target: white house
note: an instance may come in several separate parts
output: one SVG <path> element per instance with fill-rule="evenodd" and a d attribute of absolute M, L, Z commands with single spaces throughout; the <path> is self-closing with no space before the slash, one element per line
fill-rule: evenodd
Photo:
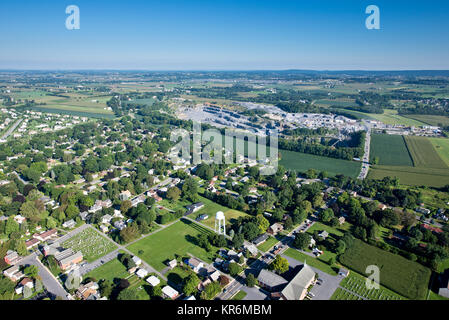
<path fill-rule="evenodd" d="M 142 261 L 139 257 L 135 256 L 133 256 L 132 259 L 134 263 L 138 266 L 140 266 L 142 262 Z"/>
<path fill-rule="evenodd" d="M 177 298 L 179 295 L 178 291 L 177 291 L 171 287 L 167 285 L 168 286 L 163 287 L 162 290 L 163 295 L 167 298 L 169 298 L 173 300 Z"/>
<path fill-rule="evenodd" d="M 160 280 L 155 276 L 153 275 L 149 277 L 146 280 L 146 282 L 150 284 L 150 285 L 154 287 L 160 284 Z"/>
<path fill-rule="evenodd" d="M 140 268 L 136 273 L 136 275 L 140 278 L 144 278 L 148 275 L 148 271 L 146 269 Z"/>

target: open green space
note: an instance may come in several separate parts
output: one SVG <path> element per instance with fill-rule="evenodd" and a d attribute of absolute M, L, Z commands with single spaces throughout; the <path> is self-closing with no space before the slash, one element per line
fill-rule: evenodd
<path fill-rule="evenodd" d="M 114 259 L 97 268 L 86 274 L 84 277 L 85 278 L 91 277 L 97 280 L 104 279 L 112 281 L 117 278 L 120 279 L 127 278 L 129 275 L 125 266 L 117 259 Z"/>
<path fill-rule="evenodd" d="M 112 241 L 107 239 L 99 234 L 94 230 L 88 228 L 77 234 L 66 241 L 61 245 L 65 248 L 72 248 L 75 252 L 80 251 L 83 253 L 84 259 L 88 262 L 94 261 L 116 249 L 117 247 Z"/>
<path fill-rule="evenodd" d="M 319 260 L 319 259 L 313 257 L 305 254 L 297 250 L 292 248 L 288 248 L 285 252 L 285 255 L 289 257 L 302 262 L 306 261 L 307 265 L 318 269 L 331 275 L 337 275 L 338 273 L 338 269 L 334 269 L 328 264 Z"/>
<path fill-rule="evenodd" d="M 354 178 L 358 176 L 361 166 L 360 162 L 350 161 L 319 156 L 284 150 L 279 150 L 281 157 L 279 164 L 283 166 L 287 169 L 294 170 L 301 172 L 305 172 L 310 169 L 314 169 L 320 171 L 325 171 L 332 175 L 342 174 Z"/>
<path fill-rule="evenodd" d="M 375 165 L 370 168 L 368 175 L 368 179 L 382 179 L 385 177 L 397 177 L 401 184 L 413 186 L 422 186 L 435 187 L 439 188 L 449 184 L 449 170 L 445 169 L 425 168 L 421 168 L 406 166 L 389 166 Z"/>
<path fill-rule="evenodd" d="M 432 115 L 416 115 L 412 114 L 410 115 L 406 115 L 405 117 L 416 120 L 428 125 L 433 126 L 449 126 L 449 117 L 444 116 Z"/>
<path fill-rule="evenodd" d="M 258 246 L 257 246 L 260 251 L 266 252 L 277 243 L 280 241 L 274 237 L 270 236 L 266 241 Z"/>
<path fill-rule="evenodd" d="M 347 267 L 364 275 L 368 266 L 373 265 L 377 266 L 380 271 L 380 284 L 401 295 L 411 299 L 425 299 L 427 294 L 431 271 L 417 262 L 413 262 L 402 257 L 369 245 L 357 239 L 356 239 L 353 245 L 346 250 L 339 258 L 340 262 Z"/>
<path fill-rule="evenodd" d="M 247 295 L 248 294 L 244 291 L 240 290 L 232 299 L 233 300 L 243 300 Z"/>
<path fill-rule="evenodd" d="M 208 229 L 187 219 L 182 219 L 168 227 L 129 246 L 128 249 L 159 271 L 167 267 L 167 261 L 174 259 L 176 256 L 185 257 L 188 252 L 202 260 L 211 263 L 215 255 L 215 250 L 208 252 L 196 244 L 196 239 L 200 233 L 211 233 Z"/>
<path fill-rule="evenodd" d="M 333 295 L 332 294 L 331 300 L 363 300 L 362 298 L 348 291 L 341 288 L 337 288 Z"/>
<path fill-rule="evenodd" d="M 397 166 L 413 166 L 413 163 L 403 137 L 399 135 L 377 134 L 373 134 L 371 138 L 370 155 L 370 161 L 373 162 L 374 158 L 378 157 L 379 161 L 378 165 Z"/>
<path fill-rule="evenodd" d="M 412 157 L 413 161 L 415 167 L 434 168 L 449 169 L 445 162 L 440 157 L 431 141 L 427 137 L 413 136 L 405 136 L 404 138 L 409 152 Z"/>
<path fill-rule="evenodd" d="M 441 158 L 449 167 L 449 139 L 441 138 L 429 138 L 430 141 Z"/>

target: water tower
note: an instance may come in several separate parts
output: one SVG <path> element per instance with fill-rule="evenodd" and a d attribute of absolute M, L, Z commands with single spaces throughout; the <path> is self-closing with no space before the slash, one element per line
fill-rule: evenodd
<path fill-rule="evenodd" d="M 219 235 L 221 234 L 226 235 L 225 228 L 225 224 L 226 224 L 225 220 L 225 216 L 223 212 L 222 211 L 218 211 L 216 214 L 215 221 L 215 233 L 216 231 Z"/>

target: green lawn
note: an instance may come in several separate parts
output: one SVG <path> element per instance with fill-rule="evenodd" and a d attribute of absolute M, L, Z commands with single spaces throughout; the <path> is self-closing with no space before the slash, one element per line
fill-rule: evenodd
<path fill-rule="evenodd" d="M 260 251 L 266 252 L 273 246 L 280 241 L 274 237 L 270 236 L 266 241 L 258 246 L 257 246 Z"/>
<path fill-rule="evenodd" d="M 349 276 L 342 280 L 340 286 L 348 290 L 357 295 L 370 300 L 401 300 L 405 299 L 405 298 L 390 290 L 380 285 L 378 290 L 373 288 L 369 290 L 366 286 L 366 278 L 352 271 Z"/>
<path fill-rule="evenodd" d="M 204 204 L 205 207 L 189 216 L 190 218 L 195 219 L 200 215 L 204 214 L 210 216 L 205 220 L 199 222 L 209 227 L 214 228 L 215 226 L 215 215 L 218 211 L 222 211 L 225 215 L 227 225 L 232 224 L 234 220 L 241 216 L 248 216 L 246 213 L 223 206 L 208 199 L 200 196 L 198 200 Z"/>
<path fill-rule="evenodd" d="M 208 233 L 212 232 L 198 224 L 182 218 L 181 220 L 168 227 L 129 246 L 128 249 L 155 268 L 156 270 L 161 271 L 167 266 L 166 261 L 173 259 L 177 255 L 184 257 L 189 253 L 205 261 L 210 263 L 215 256 L 216 248 L 211 252 L 207 252 L 202 248 L 196 245 L 196 238 L 201 233 Z M 142 249 L 143 253 L 139 254 Z"/>
<path fill-rule="evenodd" d="M 243 300 L 246 296 L 248 294 L 244 291 L 240 290 L 232 299 L 233 300 Z"/>
<path fill-rule="evenodd" d="M 315 222 L 307 231 L 306 233 L 308 233 L 312 235 L 315 231 L 319 231 L 319 232 L 323 231 L 323 230 L 328 232 L 329 234 L 334 235 L 337 237 L 342 237 L 343 235 L 343 233 L 339 230 L 330 226 L 328 226 L 320 222 Z"/>
<path fill-rule="evenodd" d="M 112 281 L 116 278 L 120 279 L 127 278 L 129 275 L 125 266 L 117 259 L 113 259 L 105 264 L 93 270 L 84 276 L 84 278 L 90 277 L 95 278 L 98 282 L 100 279 L 104 279 Z"/>
<path fill-rule="evenodd" d="M 318 269 L 331 275 L 336 275 L 338 274 L 337 270 L 335 270 L 329 265 L 319 260 L 318 259 L 305 254 L 297 250 L 292 248 L 288 248 L 285 253 L 285 255 L 302 262 L 306 261 L 307 265 Z"/>
<path fill-rule="evenodd" d="M 75 252 L 80 250 L 83 254 L 84 258 L 87 262 L 92 262 L 109 253 L 118 247 L 111 241 L 100 235 L 94 230 L 88 228 L 77 234 L 63 243 L 61 245 L 65 248 L 72 248 Z"/>

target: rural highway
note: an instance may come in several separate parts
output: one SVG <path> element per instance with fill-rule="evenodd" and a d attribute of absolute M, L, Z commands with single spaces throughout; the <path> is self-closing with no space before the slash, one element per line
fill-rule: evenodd
<path fill-rule="evenodd" d="M 361 171 L 358 177 L 358 179 L 363 180 L 366 178 L 369 170 L 370 164 L 369 165 L 370 159 L 370 150 L 371 130 L 371 126 L 368 124 L 366 124 L 366 134 L 364 150 L 364 155 L 362 159 L 362 166 Z"/>

